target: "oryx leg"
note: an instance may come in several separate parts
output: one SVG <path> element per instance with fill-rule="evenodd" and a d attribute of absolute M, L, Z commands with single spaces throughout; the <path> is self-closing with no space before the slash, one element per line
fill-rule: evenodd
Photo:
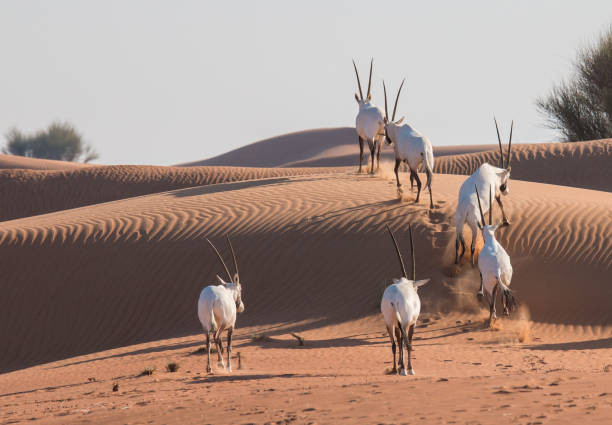
<path fill-rule="evenodd" d="M 404 357 L 403 342 L 405 338 L 404 332 L 402 328 L 400 323 L 398 322 L 395 330 L 395 334 L 399 347 L 399 360 L 398 367 L 400 375 L 406 375 L 406 371 L 404 363 Z"/>
<path fill-rule="evenodd" d="M 227 358 L 228 372 L 232 372 L 231 359 L 231 355 L 232 347 L 231 349 L 233 331 L 233 327 L 229 327 L 227 331 Z"/>
<path fill-rule="evenodd" d="M 462 260 L 463 257 L 466 249 L 465 242 L 463 235 L 463 230 L 464 224 L 462 224 L 458 227 L 456 227 L 456 251 L 455 264 L 458 264 L 460 260 Z M 461 245 L 461 252 L 459 255 L 459 248 Z"/>
<path fill-rule="evenodd" d="M 370 174 L 374 174 L 375 173 L 374 166 L 376 146 L 375 142 L 371 141 L 368 140 L 368 143 L 370 151 L 371 161 L 371 165 Z"/>
<path fill-rule="evenodd" d="M 471 245 L 470 249 L 471 253 L 471 259 L 472 267 L 475 267 L 475 245 L 477 240 L 478 232 L 478 230 L 476 226 L 470 225 L 470 227 L 472 232 Z"/>
<path fill-rule="evenodd" d="M 206 368 L 207 373 L 212 373 L 212 370 L 210 358 L 210 346 L 211 348 L 210 339 L 210 331 L 207 331 L 206 335 L 206 339 L 207 359 L 207 370 Z"/>
<path fill-rule="evenodd" d="M 483 280 L 482 275 L 483 274 L 479 273 L 480 277 L 480 287 L 477 293 L 477 297 L 480 302 L 484 296 L 483 284 Z"/>
<path fill-rule="evenodd" d="M 363 139 L 359 136 L 358 135 L 360 149 L 360 153 L 359 168 L 358 173 L 360 173 L 362 172 L 363 154 L 364 147 L 364 143 Z"/>
<path fill-rule="evenodd" d="M 493 292 L 490 297 L 490 316 L 488 322 L 488 327 L 490 328 L 494 320 L 497 318 L 496 313 L 495 305 L 497 294 L 499 287 L 497 283 L 494 287 Z"/>
<path fill-rule="evenodd" d="M 215 343 L 217 348 L 218 362 L 218 367 L 219 365 L 225 369 L 225 365 L 223 359 L 223 355 L 224 351 L 222 341 L 222 334 L 223 330 L 221 327 L 217 332 L 215 336 Z"/>
<path fill-rule="evenodd" d="M 411 170 L 411 174 L 413 174 L 417 184 L 417 196 L 415 202 L 416 203 L 418 203 L 420 198 L 421 188 L 422 187 L 420 179 L 417 173 Z"/>
<path fill-rule="evenodd" d="M 376 156 L 377 161 L 377 165 L 376 169 L 379 170 L 380 166 L 380 156 L 381 148 L 384 142 L 384 138 L 383 140 L 379 140 L 377 143 L 377 158 Z"/>
<path fill-rule="evenodd" d="M 495 199 L 500 207 L 502 213 L 502 217 L 503 219 L 502 224 L 503 226 L 507 226 L 510 224 L 506 216 L 501 198 L 501 196 L 497 196 Z"/>
<path fill-rule="evenodd" d="M 397 374 L 396 360 L 396 344 L 394 336 L 394 331 L 393 327 L 387 327 L 387 329 L 391 342 L 392 346 L 393 358 L 393 365 L 392 372 L 393 374 Z"/>
<path fill-rule="evenodd" d="M 402 195 L 401 194 L 402 192 L 401 188 L 401 184 L 399 179 L 398 170 L 401 163 L 401 160 L 396 158 L 395 164 L 394 171 L 396 177 L 398 194 Z"/>
<path fill-rule="evenodd" d="M 427 186 L 429 192 L 430 202 L 430 209 L 434 209 L 432 190 L 431 185 L 433 177 L 432 172 L 428 169 L 430 168 L 425 167 L 425 170 L 427 178 L 426 186 Z"/>
<path fill-rule="evenodd" d="M 415 373 L 412 366 L 411 361 L 412 341 L 414 330 L 415 325 L 414 324 L 409 327 L 408 334 L 408 338 L 406 342 L 407 347 L 408 361 L 408 372 L 410 375 L 414 375 Z"/>
<path fill-rule="evenodd" d="M 410 188 L 411 192 L 413 192 L 414 186 L 414 176 L 411 172 L 410 177 L 410 186 L 411 184 Z"/>

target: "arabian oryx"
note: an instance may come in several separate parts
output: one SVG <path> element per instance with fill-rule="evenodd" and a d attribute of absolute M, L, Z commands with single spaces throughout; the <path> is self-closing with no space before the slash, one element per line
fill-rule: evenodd
<path fill-rule="evenodd" d="M 404 263 L 396 240 L 388 225 L 387 228 L 393 241 L 401 267 L 403 278 L 395 279 L 393 284 L 387 287 L 384 292 L 381 303 L 381 309 L 392 345 L 393 359 L 393 373 L 397 373 L 396 360 L 396 339 L 399 346 L 399 363 L 400 375 L 415 374 L 411 362 L 412 339 L 415 327 L 420 311 L 421 304 L 418 294 L 418 288 L 428 283 L 430 279 L 416 281 L 415 272 L 415 259 L 414 246 L 411 225 L 409 227 L 412 267 L 412 280 L 408 279 Z M 404 342 L 408 353 L 408 374 L 405 369 L 403 346 Z"/>
<path fill-rule="evenodd" d="M 509 288 L 511 282 L 513 271 L 508 254 L 495 238 L 495 232 L 502 223 L 492 225 L 492 209 L 491 200 L 493 193 L 492 186 L 490 186 L 489 193 L 489 224 L 486 225 L 485 219 L 480 200 L 478 190 L 475 186 L 481 221 L 479 224 L 484 242 L 484 245 L 480 253 L 478 260 L 478 266 L 480 273 L 481 284 L 479 292 L 481 295 L 484 289 L 489 300 L 490 312 L 488 323 L 489 328 L 496 317 L 495 305 L 497 293 L 501 288 L 502 294 L 502 298 L 505 314 L 509 316 L 509 311 L 517 304 L 516 300 Z"/>
<path fill-rule="evenodd" d="M 356 120 L 356 130 L 358 134 L 360 151 L 359 174 L 362 170 L 364 141 L 367 141 L 370 150 L 371 158 L 371 175 L 375 172 L 374 164 L 375 154 L 376 152 L 377 169 L 379 165 L 380 152 L 384 138 L 384 120 L 382 110 L 373 104 L 371 100 L 371 83 L 373 62 L 372 58 L 368 83 L 367 95 L 364 99 L 358 72 L 354 60 L 353 63 L 357 79 L 359 91 L 359 95 L 355 92 L 355 98 L 359 106 L 359 111 Z"/>
<path fill-rule="evenodd" d="M 217 256 L 226 272 L 228 279 L 227 283 L 217 275 L 218 285 L 211 285 L 206 287 L 201 291 L 198 303 L 198 317 L 206 334 L 207 364 L 207 372 L 212 373 L 210 357 L 210 340 L 211 332 L 217 348 L 218 362 L 224 367 L 223 359 L 222 332 L 227 328 L 227 355 L 228 371 L 232 372 L 231 361 L 231 350 L 232 336 L 236 319 L 236 313 L 244 312 L 244 305 L 241 298 L 242 288 L 240 282 L 236 256 L 228 234 L 226 235 L 227 243 L 232 254 L 235 268 L 235 273 L 233 279 L 219 252 L 210 240 L 206 239 Z"/>
<path fill-rule="evenodd" d="M 455 264 L 458 264 L 465 252 L 465 241 L 463 237 L 463 229 L 466 222 L 471 230 L 472 236 L 471 249 L 470 247 L 472 266 L 474 266 L 474 255 L 476 239 L 478 231 L 478 213 L 477 196 L 475 191 L 475 187 L 479 189 L 481 193 L 487 193 L 487 189 L 493 185 L 495 198 L 501 209 L 503 218 L 503 225 L 507 226 L 509 223 L 505 214 L 501 198 L 501 195 L 507 196 L 509 192 L 508 186 L 511 168 L 510 163 L 513 121 L 511 127 L 505 166 L 503 152 L 499 130 L 495 119 L 500 153 L 500 167 L 495 167 L 487 163 L 482 164 L 473 174 L 464 181 L 460 188 L 458 198 L 458 203 L 455 216 L 456 238 L 456 251 Z M 490 202 L 485 197 L 485 211 Z M 461 252 L 459 255 L 459 248 L 461 245 Z"/>
<path fill-rule="evenodd" d="M 402 186 L 399 180 L 398 171 L 400 164 L 403 162 L 407 163 L 410 170 L 411 185 L 413 179 L 416 180 L 418 192 L 415 202 L 418 204 L 421 190 L 421 181 L 417 173 L 420 168 L 423 164 L 427 178 L 426 185 L 429 191 L 430 203 L 430 209 L 434 208 L 431 185 L 432 181 L 434 164 L 433 149 L 430 141 L 409 124 L 402 124 L 404 117 L 400 118 L 398 121 L 394 121 L 399 96 L 405 80 L 403 80 L 396 97 L 392 116 L 390 120 L 388 114 L 386 88 L 383 80 L 383 84 L 385 99 L 385 136 L 387 143 L 393 145 L 395 154 L 395 165 L 394 170 L 396 177 L 398 194 L 401 196 L 403 192 Z"/>

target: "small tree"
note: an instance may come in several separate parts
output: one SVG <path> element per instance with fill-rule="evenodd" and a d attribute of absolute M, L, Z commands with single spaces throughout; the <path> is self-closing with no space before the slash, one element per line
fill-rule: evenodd
<path fill-rule="evenodd" d="M 2 152 L 8 154 L 30 157 L 68 161 L 79 161 L 88 162 L 97 158 L 99 156 L 91 146 L 83 142 L 82 137 L 73 126 L 67 123 L 53 122 L 46 130 L 42 130 L 30 135 L 25 135 L 15 128 L 11 129 L 6 135 L 7 142 Z"/>
<path fill-rule="evenodd" d="M 537 108 L 547 119 L 547 126 L 560 132 L 564 140 L 568 142 L 612 137 L 612 25 L 601 37 L 598 42 L 579 51 L 575 66 L 574 74 L 570 80 L 554 86 L 549 95 L 536 101 Z"/>

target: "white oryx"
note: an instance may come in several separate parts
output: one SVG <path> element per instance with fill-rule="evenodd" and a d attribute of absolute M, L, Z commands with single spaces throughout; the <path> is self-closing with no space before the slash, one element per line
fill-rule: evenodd
<path fill-rule="evenodd" d="M 404 117 L 400 118 L 398 121 L 394 121 L 399 96 L 405 80 L 404 79 L 398 90 L 392 115 L 390 121 L 389 118 L 387 104 L 386 87 L 383 80 L 383 85 L 385 97 L 385 137 L 388 144 L 393 144 L 395 155 L 395 166 L 394 170 L 397 182 L 397 189 L 400 196 L 403 192 L 402 186 L 399 180 L 398 171 L 400 164 L 403 162 L 407 163 L 410 170 L 410 178 L 412 187 L 412 179 L 416 180 L 418 192 L 415 202 L 418 204 L 421 190 L 421 181 L 417 173 L 422 165 L 427 176 L 427 181 L 426 185 L 429 191 L 430 199 L 430 209 L 434 208 L 431 185 L 433 174 L 434 159 L 432 146 L 429 140 L 408 124 L 402 124 Z"/>
<path fill-rule="evenodd" d="M 483 287 L 489 300 L 490 314 L 488 322 L 489 328 L 496 317 L 495 303 L 498 292 L 501 288 L 502 294 L 502 300 L 505 314 L 509 316 L 509 311 L 517 304 L 516 300 L 509 288 L 511 282 L 513 271 L 508 254 L 495 238 L 495 231 L 500 227 L 501 223 L 492 225 L 492 207 L 491 203 L 492 193 L 492 185 L 489 190 L 489 223 L 487 226 L 480 201 L 478 190 L 475 186 L 481 220 L 479 224 L 484 242 L 484 245 L 479 255 L 478 262 L 478 267 L 480 272 L 481 284 L 479 293 L 483 293 Z"/>
<path fill-rule="evenodd" d="M 223 359 L 222 332 L 227 329 L 227 355 L 228 371 L 232 372 L 231 361 L 231 350 L 232 336 L 236 319 L 236 313 L 244 312 L 244 305 L 241 298 L 242 288 L 240 282 L 236 257 L 228 234 L 226 236 L 227 242 L 233 257 L 235 272 L 233 279 L 219 252 L 210 240 L 206 239 L 219 259 L 227 274 L 228 278 L 227 282 L 217 275 L 219 285 L 211 285 L 206 287 L 201 291 L 198 303 L 198 316 L 206 335 L 207 363 L 207 372 L 212 373 L 210 357 L 210 337 L 212 332 L 214 342 L 217 346 L 218 362 L 224 367 Z"/>
<path fill-rule="evenodd" d="M 420 313 L 420 300 L 417 292 L 419 287 L 429 282 L 430 279 L 416 281 L 415 272 L 415 260 L 414 247 L 411 226 L 409 226 L 412 266 L 412 280 L 408 279 L 404 263 L 395 238 L 388 225 L 386 225 L 394 244 L 402 270 L 403 278 L 395 279 L 393 284 L 387 287 L 384 292 L 381 303 L 381 309 L 392 344 L 393 360 L 393 373 L 397 373 L 396 360 L 396 339 L 399 346 L 399 361 L 400 375 L 415 374 L 411 362 L 412 339 L 416 323 Z M 408 354 L 408 372 L 405 371 L 403 346 L 405 342 Z"/>
<path fill-rule="evenodd" d="M 511 127 L 505 166 L 504 163 L 504 156 L 499 131 L 496 120 L 494 118 L 497 132 L 500 154 L 500 168 L 496 167 L 487 163 L 482 164 L 473 174 L 464 181 L 460 188 L 458 198 L 458 203 L 454 220 L 456 229 L 456 251 L 455 264 L 459 263 L 465 253 L 465 241 L 463 237 L 463 229 L 466 222 L 471 230 L 472 236 L 472 240 L 470 249 L 471 255 L 472 266 L 474 266 L 474 256 L 475 246 L 479 225 L 477 198 L 475 188 L 486 194 L 491 186 L 494 188 L 494 196 L 501 209 L 503 218 L 503 226 L 510 225 L 504 211 L 501 195 L 505 196 L 509 194 L 509 188 L 508 186 L 511 168 L 510 163 L 513 121 Z M 485 203 L 485 207 L 491 203 L 489 199 L 484 198 Z M 459 248 L 461 245 L 461 252 L 459 255 Z"/>
<path fill-rule="evenodd" d="M 357 79 L 359 91 L 359 95 L 355 92 L 355 98 L 359 106 L 359 111 L 356 120 L 356 130 L 358 134 L 359 144 L 360 148 L 359 173 L 361 173 L 362 169 L 364 141 L 367 141 L 370 150 L 371 158 L 371 175 L 375 170 L 374 165 L 375 153 L 377 161 L 377 169 L 379 165 L 380 152 L 384 138 L 384 120 L 382 110 L 373 104 L 371 100 L 371 83 L 373 62 L 372 58 L 368 83 L 367 95 L 364 99 L 358 72 L 354 60 L 353 63 Z"/>

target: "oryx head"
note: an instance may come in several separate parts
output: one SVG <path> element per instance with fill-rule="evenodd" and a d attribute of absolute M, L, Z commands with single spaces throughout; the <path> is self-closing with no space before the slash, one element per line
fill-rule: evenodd
<path fill-rule="evenodd" d="M 480 214 L 481 220 L 478 224 L 482 232 L 484 238 L 486 243 L 487 237 L 494 238 L 495 231 L 500 227 L 501 223 L 493 224 L 492 213 L 492 199 L 494 195 L 492 184 L 490 187 L 489 206 L 489 223 L 487 226 L 485 219 L 482 208 L 480 198 L 476 184 L 475 187 L 478 203 Z"/>
<path fill-rule="evenodd" d="M 236 256 L 228 233 L 226 235 L 226 241 L 231 252 L 235 268 L 235 273 L 233 279 L 228 268 L 219 252 L 209 239 L 206 238 L 207 243 L 208 242 L 220 261 L 227 275 L 228 279 L 227 283 L 217 275 L 218 280 L 229 289 L 230 289 L 233 295 L 236 306 L 237 312 L 244 312 L 244 305 L 241 297 L 242 287 L 240 281 Z"/>
<path fill-rule="evenodd" d="M 368 86 L 367 93 L 366 97 L 364 99 L 361 85 L 359 76 L 355 62 L 353 61 L 354 69 L 356 74 L 358 85 L 359 91 L 359 95 L 355 92 L 355 98 L 357 102 L 360 106 L 370 102 L 371 100 L 371 83 L 373 63 L 373 59 L 371 59 L 370 70 L 368 82 Z"/>
<path fill-rule="evenodd" d="M 412 278 L 410 281 L 408 278 L 403 260 L 397 242 L 393 233 L 388 225 L 386 226 L 389 233 L 394 243 L 395 248 L 401 266 L 403 278 L 407 280 L 412 283 L 414 289 L 416 290 L 430 281 L 430 279 L 426 279 L 417 281 L 416 278 L 416 268 L 414 246 L 411 226 L 409 223 L 409 230 L 411 250 L 412 272 Z"/>
<path fill-rule="evenodd" d="M 401 84 L 398 90 L 395 101 L 392 115 L 390 120 L 389 118 L 387 100 L 386 87 L 383 79 L 383 84 L 385 103 L 385 116 L 384 120 L 385 126 L 385 139 L 387 144 L 392 144 L 395 136 L 395 129 L 403 122 L 404 118 L 403 116 L 398 120 L 394 122 L 399 98 L 405 79 L 404 79 Z"/>
<path fill-rule="evenodd" d="M 500 153 L 499 168 L 503 169 L 503 171 L 498 172 L 497 175 L 499 182 L 499 190 L 501 194 L 506 195 L 509 193 L 508 182 L 510 175 L 511 168 L 510 164 L 511 152 L 511 147 L 513 127 L 513 120 L 511 126 L 506 159 L 504 164 L 504 156 L 500 134 L 497 122 L 494 117 Z"/>

